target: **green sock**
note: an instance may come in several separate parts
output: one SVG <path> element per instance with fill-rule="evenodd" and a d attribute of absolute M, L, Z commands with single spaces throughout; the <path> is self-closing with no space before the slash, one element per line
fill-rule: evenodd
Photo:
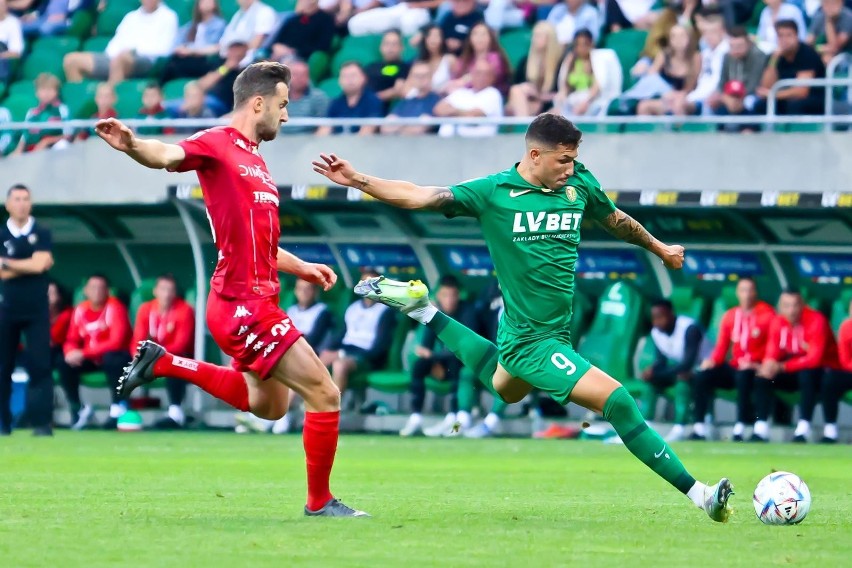
<path fill-rule="evenodd" d="M 499 397 L 495 397 L 492 406 L 491 412 L 501 418 L 502 418 L 505 410 L 508 404 Z"/>
<path fill-rule="evenodd" d="M 466 366 L 461 370 L 457 392 L 458 405 L 459 411 L 471 412 L 475 402 L 476 396 L 476 389 L 475 378 L 471 371 Z"/>
<path fill-rule="evenodd" d="M 685 381 L 678 380 L 674 387 L 674 393 L 675 423 L 681 425 L 685 425 L 689 417 L 689 411 L 691 400 L 691 391 L 690 384 Z"/>
<path fill-rule="evenodd" d="M 457 356 L 460 361 L 482 382 L 495 397 L 500 398 L 493 386 L 493 376 L 497 368 L 498 358 L 497 346 L 440 311 L 426 325 L 434 331 L 440 341 Z"/>
<path fill-rule="evenodd" d="M 604 406 L 604 418 L 610 422 L 630 452 L 657 474 L 686 495 L 695 483 L 695 479 L 689 474 L 675 453 L 654 430 L 647 426 L 634 400 L 624 387 L 619 387 L 610 395 Z"/>

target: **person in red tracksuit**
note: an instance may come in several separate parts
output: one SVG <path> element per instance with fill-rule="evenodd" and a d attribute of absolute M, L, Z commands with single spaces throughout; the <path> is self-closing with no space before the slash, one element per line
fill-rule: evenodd
<path fill-rule="evenodd" d="M 176 280 L 171 274 L 158 276 L 153 292 L 155 299 L 142 304 L 137 312 L 130 352 L 137 353 L 139 343 L 146 340 L 155 341 L 171 353 L 183 357 L 192 357 L 194 349 L 195 318 L 192 307 L 178 295 Z M 181 405 L 185 397 L 187 382 L 172 378 L 166 378 L 166 385 L 169 401 L 168 415 L 156 423 L 157 428 L 182 428 L 186 421 Z"/>
<path fill-rule="evenodd" d="M 713 352 L 701 365 L 701 371 L 693 378 L 694 398 L 694 418 L 696 425 L 703 424 L 704 418 L 714 401 L 716 388 L 728 389 L 737 388 L 737 419 L 732 434 L 733 441 L 743 441 L 745 423 L 753 423 L 752 394 L 756 370 L 763 361 L 771 324 L 775 317 L 775 311 L 769 304 L 760 300 L 754 279 L 745 277 L 738 280 L 736 293 L 739 305 L 726 311 L 720 323 L 717 339 Z"/>
<path fill-rule="evenodd" d="M 840 400 L 846 392 L 852 390 L 852 302 L 850 302 L 849 311 L 850 317 L 841 324 L 838 335 L 838 350 L 839 360 L 838 369 L 829 370 L 823 379 L 821 398 L 825 420 L 822 443 L 836 443 L 838 438 L 837 419 L 839 411 Z"/>
<path fill-rule="evenodd" d="M 58 369 L 64 358 L 63 349 L 70 325 L 73 310 L 70 293 L 56 282 L 51 281 L 48 287 L 48 299 L 50 323 L 50 339 L 51 365 L 52 369 Z"/>
<path fill-rule="evenodd" d="M 81 373 L 100 370 L 106 374 L 112 398 L 109 417 L 103 424 L 104 429 L 116 429 L 118 418 L 126 411 L 117 391 L 120 376 L 131 357 L 127 349 L 131 333 L 127 310 L 121 302 L 109 295 L 109 282 L 104 275 L 92 275 L 83 289 L 86 300 L 74 309 L 64 347 L 64 359 L 60 364 L 61 382 L 72 411 L 72 429 L 78 430 L 84 428 L 92 418 L 93 411 L 89 405 L 81 405 L 79 389 Z"/>
<path fill-rule="evenodd" d="M 784 291 L 779 300 L 779 316 L 772 322 L 765 360 L 758 370 L 754 387 L 756 417 L 753 440 L 758 441 L 768 441 L 768 415 L 774 399 L 773 390 L 798 391 L 800 396 L 799 409 L 799 420 L 794 433 L 793 442 L 805 443 L 810 432 L 810 424 L 817 401 L 821 377 L 826 368 L 838 368 L 837 344 L 826 317 L 818 311 L 806 306 L 800 293 L 793 291 Z"/>

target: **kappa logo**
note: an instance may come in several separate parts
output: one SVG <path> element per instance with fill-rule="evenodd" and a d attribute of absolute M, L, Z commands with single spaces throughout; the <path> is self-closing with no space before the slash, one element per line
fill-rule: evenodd
<path fill-rule="evenodd" d="M 258 337 L 258 335 L 253 333 L 250 333 L 246 338 L 245 347 L 248 348 Z"/>
<path fill-rule="evenodd" d="M 254 344 L 253 349 L 255 352 L 260 351 L 263 347 L 265 343 L 262 341 L 258 341 L 258 342 Z"/>
<path fill-rule="evenodd" d="M 244 325 L 239 327 L 238 336 L 240 336 L 246 333 L 249 329 L 249 327 Z"/>
<path fill-rule="evenodd" d="M 534 191 L 530 189 L 524 190 L 520 190 L 520 191 L 512 189 L 509 194 L 511 198 L 517 197 L 531 192 Z"/>
<path fill-rule="evenodd" d="M 238 306 L 235 311 L 234 318 L 240 318 L 245 317 L 252 316 L 252 313 L 248 311 L 246 307 L 244 306 Z"/>
<path fill-rule="evenodd" d="M 250 177 L 259 179 L 261 182 L 272 190 L 277 191 L 277 187 L 274 183 L 270 175 L 259 165 L 238 165 L 241 177 Z"/>
<path fill-rule="evenodd" d="M 178 367 L 194 371 L 198 371 L 198 362 L 193 360 L 180 357 L 176 356 L 172 356 L 172 365 Z"/>
<path fill-rule="evenodd" d="M 269 344 L 267 346 L 264 350 L 262 356 L 266 357 L 273 351 L 278 344 L 279 342 L 276 341 Z"/>

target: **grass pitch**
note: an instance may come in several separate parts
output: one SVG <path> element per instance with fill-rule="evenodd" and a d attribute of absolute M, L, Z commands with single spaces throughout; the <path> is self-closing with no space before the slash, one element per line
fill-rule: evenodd
<path fill-rule="evenodd" d="M 727 474 L 738 492 L 732 499 L 736 514 L 726 526 L 714 523 L 623 449 L 590 442 L 547 440 L 440 440 L 348 435 L 342 437 L 332 486 L 340 498 L 375 515 L 373 519 L 305 519 L 301 514 L 304 501 L 304 467 L 300 436 L 238 436 L 227 433 L 58 433 L 54 439 L 33 439 L 25 431 L 0 440 L 0 567 L 97 567 L 376 566 L 471 566 L 708 567 L 798 565 L 827 567 L 848 566 L 852 555 L 852 447 L 684 443 L 674 446 L 693 475 L 710 483 Z M 814 498 L 811 513 L 801 526 L 767 527 L 756 521 L 750 495 L 758 480 L 773 469 L 791 470 L 806 479 Z"/>

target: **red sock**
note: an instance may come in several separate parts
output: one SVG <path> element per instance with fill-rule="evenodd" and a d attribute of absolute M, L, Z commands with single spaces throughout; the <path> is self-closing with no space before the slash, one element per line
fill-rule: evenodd
<path fill-rule="evenodd" d="M 335 457 L 339 432 L 339 411 L 332 412 L 306 412 L 303 429 L 303 443 L 306 456 L 307 472 L 307 486 L 308 490 L 307 505 L 308 509 L 315 511 L 320 509 L 333 497 L 329 488 L 329 480 Z"/>
<path fill-rule="evenodd" d="M 240 410 L 249 411 L 248 388 L 242 373 L 232 369 L 177 356 L 167 353 L 155 362 L 153 368 L 155 376 L 176 378 L 187 381 L 198 386 L 208 393 Z"/>

